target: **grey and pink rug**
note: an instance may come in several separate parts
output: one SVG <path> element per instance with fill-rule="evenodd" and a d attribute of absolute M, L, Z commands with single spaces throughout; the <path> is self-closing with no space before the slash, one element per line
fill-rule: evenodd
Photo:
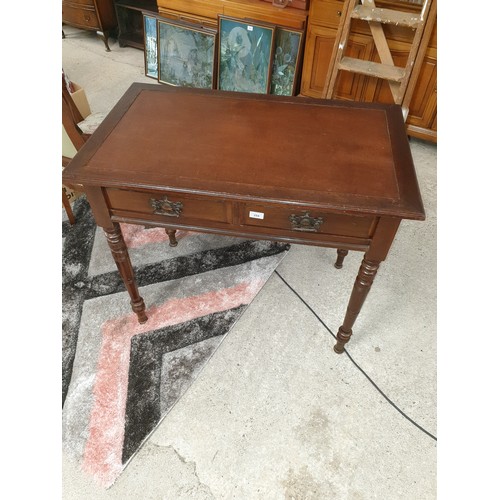
<path fill-rule="evenodd" d="M 141 326 L 131 311 L 128 297 L 111 256 L 102 230 L 96 227 L 86 199 L 82 197 L 74 203 L 75 226 L 63 221 L 63 370 L 63 447 L 67 456 L 71 457 L 103 487 L 109 487 L 163 418 L 190 386 L 229 331 L 284 257 L 290 246 L 283 244 L 178 231 L 178 247 L 170 248 L 165 230 L 122 224 L 122 230 L 127 243 L 141 293 L 146 303 L 149 320 Z"/>

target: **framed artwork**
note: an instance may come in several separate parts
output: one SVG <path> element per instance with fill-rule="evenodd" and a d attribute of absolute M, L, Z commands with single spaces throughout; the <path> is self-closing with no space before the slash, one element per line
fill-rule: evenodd
<path fill-rule="evenodd" d="M 158 79 L 158 68 L 157 45 L 157 18 L 154 16 L 143 14 L 144 44 L 145 75 L 152 78 Z"/>
<path fill-rule="evenodd" d="M 273 66 L 271 80 L 271 88 L 270 93 L 276 95 L 292 96 L 296 93 L 297 82 L 301 59 L 303 39 L 303 31 L 296 30 L 292 30 L 288 28 L 277 27 L 275 37 Z"/>
<path fill-rule="evenodd" d="M 177 21 L 162 19 L 158 19 L 158 82 L 170 85 L 212 89 L 215 84 L 216 66 L 215 62 L 217 30 Z"/>
<path fill-rule="evenodd" d="M 265 94 L 269 92 L 271 76 L 271 65 L 275 30 L 274 26 L 254 22 L 219 16 L 219 53 L 218 88 L 222 90 Z"/>

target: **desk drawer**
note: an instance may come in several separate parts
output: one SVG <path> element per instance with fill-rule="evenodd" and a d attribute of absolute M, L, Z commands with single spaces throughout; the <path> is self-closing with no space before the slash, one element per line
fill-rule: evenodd
<path fill-rule="evenodd" d="M 217 20 L 201 16 L 197 16 L 176 11 L 167 9 L 161 9 L 160 14 L 164 17 L 170 19 L 192 23 L 217 29 L 218 25 Z"/>
<path fill-rule="evenodd" d="M 299 233 L 313 233 L 362 238 L 370 238 L 374 231 L 377 217 L 371 216 L 364 216 L 344 215 L 320 210 L 277 206 L 273 205 L 243 204 L 241 213 L 243 224 L 253 226 L 292 231 Z"/>
<path fill-rule="evenodd" d="M 62 8 L 62 21 L 68 23 L 83 27 L 99 29 L 100 25 L 94 6 L 90 6 L 83 5 L 79 6 L 75 4 L 63 3 Z"/>
<path fill-rule="evenodd" d="M 149 217 L 153 220 L 164 217 L 166 222 L 172 223 L 176 221 L 180 222 L 207 221 L 229 223 L 232 219 L 232 208 L 231 203 L 206 197 L 172 192 L 167 193 L 135 191 L 109 188 L 106 192 L 109 206 L 112 212 L 119 211 Z"/>

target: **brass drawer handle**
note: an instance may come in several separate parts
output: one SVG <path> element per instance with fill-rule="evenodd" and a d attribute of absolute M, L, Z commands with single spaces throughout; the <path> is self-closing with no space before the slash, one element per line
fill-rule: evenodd
<path fill-rule="evenodd" d="M 324 221 L 322 217 L 315 218 L 310 216 L 309 212 L 305 211 L 303 215 L 298 215 L 292 214 L 289 218 L 292 226 L 292 230 L 296 231 L 309 232 L 318 232 L 320 228 Z"/>
<path fill-rule="evenodd" d="M 180 202 L 175 202 L 169 201 L 167 196 L 165 196 L 161 199 L 150 198 L 150 204 L 153 209 L 154 214 L 170 216 L 171 217 L 178 217 L 181 215 L 183 208 L 183 204 Z"/>

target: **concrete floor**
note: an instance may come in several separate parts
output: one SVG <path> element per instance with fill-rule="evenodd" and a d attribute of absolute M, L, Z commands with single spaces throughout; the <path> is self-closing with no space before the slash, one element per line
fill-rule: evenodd
<path fill-rule="evenodd" d="M 423 500 L 436 498 L 436 442 L 397 412 L 351 362 L 347 356 L 333 353 L 334 339 L 275 273 L 241 318 L 201 374 L 109 490 L 100 489 L 63 457 L 63 499 L 296 499 L 346 499 Z M 382 264 L 347 349 L 355 360 L 394 403 L 427 431 L 436 434 L 436 145 L 412 139 L 411 146 L 427 215 L 426 222 L 403 222 L 387 260 Z M 154 83 L 144 75 L 143 52 L 132 47 L 120 48 L 114 39 L 110 40 L 111 52 L 106 52 L 104 45 L 94 34 L 65 26 L 66 39 L 62 39 L 62 63 L 69 77 L 85 89 L 92 111 L 108 112 L 133 81 Z M 333 268 L 336 250 L 295 245 L 277 270 L 335 333 L 341 321 L 362 256 L 351 251 L 342 270 Z"/>

